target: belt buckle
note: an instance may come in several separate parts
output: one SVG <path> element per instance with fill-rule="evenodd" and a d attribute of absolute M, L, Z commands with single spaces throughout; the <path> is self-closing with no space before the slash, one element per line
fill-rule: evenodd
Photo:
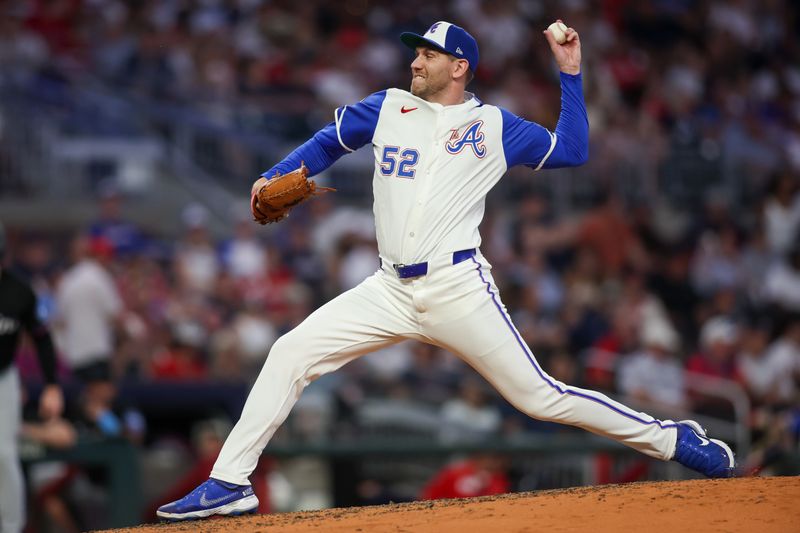
<path fill-rule="evenodd" d="M 393 264 L 396 274 L 402 279 L 406 279 L 423 276 L 427 274 L 428 266 L 427 262 L 422 263 L 408 264 Z"/>

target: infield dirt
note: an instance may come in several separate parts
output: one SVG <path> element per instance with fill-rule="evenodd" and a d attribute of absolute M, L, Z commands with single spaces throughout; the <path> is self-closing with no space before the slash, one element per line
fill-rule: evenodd
<path fill-rule="evenodd" d="M 800 477 L 773 477 L 720 480 L 697 480 L 673 482 L 637 483 L 524 493 L 464 500 L 445 500 L 378 506 L 195 521 L 175 524 L 154 524 L 112 531 L 133 533 L 302 532 L 428 532 L 435 533 L 546 532 L 590 531 L 599 533 L 629 531 L 654 533 L 663 531 L 720 532 L 800 532 Z"/>

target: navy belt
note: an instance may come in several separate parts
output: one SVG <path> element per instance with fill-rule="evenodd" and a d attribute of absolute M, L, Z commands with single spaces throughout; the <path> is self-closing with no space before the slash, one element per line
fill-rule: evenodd
<path fill-rule="evenodd" d="M 407 264 L 392 264 L 399 278 L 403 279 L 416 277 L 426 275 L 428 271 L 428 262 L 423 262 L 419 263 L 406 265 Z M 476 254 L 476 249 L 473 248 L 454 252 L 452 258 L 452 264 L 454 265 L 469 259 Z"/>

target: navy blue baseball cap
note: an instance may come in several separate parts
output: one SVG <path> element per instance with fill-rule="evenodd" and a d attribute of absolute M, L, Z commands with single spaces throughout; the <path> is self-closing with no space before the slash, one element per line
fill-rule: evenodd
<path fill-rule="evenodd" d="M 474 73 L 477 67 L 479 59 L 478 45 L 474 37 L 461 27 L 444 21 L 440 21 L 433 24 L 423 36 L 410 32 L 405 32 L 400 35 L 401 42 L 413 50 L 420 46 L 429 46 L 458 58 L 468 60 L 470 70 Z"/>

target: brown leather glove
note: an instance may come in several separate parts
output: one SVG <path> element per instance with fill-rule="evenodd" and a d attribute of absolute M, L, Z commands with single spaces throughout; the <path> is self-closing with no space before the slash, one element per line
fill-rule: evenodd
<path fill-rule="evenodd" d="M 251 191 L 251 210 L 255 221 L 263 225 L 269 223 L 277 222 L 287 217 L 290 210 L 295 206 L 313 196 L 325 192 L 336 190 L 328 187 L 318 187 L 314 181 L 307 179 L 308 169 L 302 162 L 301 167 L 293 171 L 283 175 L 276 173 L 274 177 L 260 179 L 255 182 Z"/>

